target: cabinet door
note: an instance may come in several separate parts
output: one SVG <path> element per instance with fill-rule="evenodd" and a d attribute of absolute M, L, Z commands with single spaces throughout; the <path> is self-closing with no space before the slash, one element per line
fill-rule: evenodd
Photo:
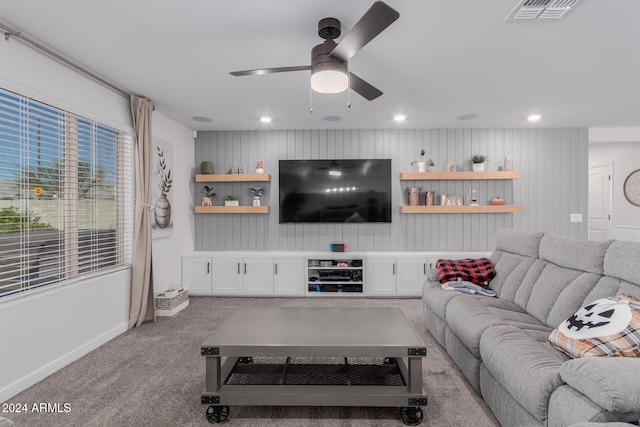
<path fill-rule="evenodd" d="M 426 279 L 426 259 L 420 258 L 397 258 L 397 295 L 414 296 L 421 296 L 424 283 Z"/>
<path fill-rule="evenodd" d="M 212 294 L 217 295 L 242 295 L 242 275 L 241 271 L 242 259 L 233 257 L 217 257 L 212 259 Z"/>
<path fill-rule="evenodd" d="M 304 259 L 296 258 L 278 258 L 274 260 L 274 295 L 304 295 L 305 285 L 307 279 Z"/>
<path fill-rule="evenodd" d="M 367 295 L 396 295 L 396 262 L 395 258 L 381 258 L 377 259 L 373 258 L 366 261 L 366 278 L 365 287 Z"/>
<path fill-rule="evenodd" d="M 212 295 L 212 289 L 211 258 L 182 258 L 182 281 L 183 285 L 187 286 L 189 293 L 195 295 Z"/>
<path fill-rule="evenodd" d="M 273 258 L 244 258 L 242 267 L 243 271 L 243 287 L 245 295 L 272 295 L 274 291 L 274 281 Z"/>

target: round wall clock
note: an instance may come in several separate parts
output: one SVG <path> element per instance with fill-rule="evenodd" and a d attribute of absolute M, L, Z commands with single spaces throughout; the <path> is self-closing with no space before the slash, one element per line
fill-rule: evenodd
<path fill-rule="evenodd" d="M 623 188 L 626 199 L 632 204 L 636 206 L 640 206 L 640 168 L 630 173 L 625 180 Z"/>

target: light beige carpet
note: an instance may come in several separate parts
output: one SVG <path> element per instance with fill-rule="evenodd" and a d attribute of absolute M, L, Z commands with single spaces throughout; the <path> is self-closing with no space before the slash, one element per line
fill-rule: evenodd
<path fill-rule="evenodd" d="M 200 405 L 200 395 L 204 388 L 204 358 L 200 356 L 200 345 L 236 308 L 250 306 L 339 306 L 399 307 L 427 345 L 427 357 L 423 364 L 423 379 L 429 405 L 423 407 L 424 419 L 421 426 L 495 426 L 499 425 L 480 397 L 472 389 L 447 355 L 426 330 L 422 316 L 422 307 L 420 299 L 290 298 L 242 298 L 190 297 L 190 307 L 172 318 L 161 318 L 155 323 L 148 323 L 125 333 L 11 399 L 10 403 L 57 403 L 63 411 L 66 403 L 70 412 L 2 414 L 16 423 L 18 427 L 95 426 L 211 426 L 204 416 L 207 405 Z M 383 427 L 403 425 L 397 408 L 342 407 L 242 407 L 231 407 L 230 416 L 224 426 L 376 426 Z"/>

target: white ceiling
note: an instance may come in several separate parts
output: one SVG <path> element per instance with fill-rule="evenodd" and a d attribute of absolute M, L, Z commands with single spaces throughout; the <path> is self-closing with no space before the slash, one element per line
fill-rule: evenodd
<path fill-rule="evenodd" d="M 159 111 L 195 130 L 296 129 L 472 128 L 493 127 L 640 127 L 640 0 L 583 0 L 561 20 L 504 22 L 518 0 L 386 0 L 401 17 L 348 62 L 351 70 L 385 93 L 371 103 L 353 92 L 349 109 L 347 93 L 333 95 L 313 94 L 313 113 L 309 113 L 309 71 L 233 78 L 228 72 L 254 68 L 310 65 L 310 48 L 323 41 L 317 35 L 317 20 L 329 16 L 341 19 L 344 35 L 371 5 L 373 0 L 217 0 L 120 0 L 98 1 L 76 0 L 2 0 L 0 20 L 34 38 L 126 90 L 152 99 Z M 542 113 L 543 119 L 533 126 L 525 119 L 530 113 Z M 407 114 L 406 122 L 398 125 L 391 118 L 398 113 Z M 270 125 L 258 122 L 262 114 L 274 117 Z M 211 123 L 195 122 L 193 116 L 210 117 Z M 478 114 L 474 120 L 457 119 L 464 114 Z M 342 117 L 340 121 L 324 121 L 330 114 Z"/>

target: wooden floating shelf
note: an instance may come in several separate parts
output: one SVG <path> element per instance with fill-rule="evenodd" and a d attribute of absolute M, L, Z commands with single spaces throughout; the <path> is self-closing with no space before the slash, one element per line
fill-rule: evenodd
<path fill-rule="evenodd" d="M 198 174 L 194 177 L 196 182 L 271 182 L 271 174 Z"/>
<path fill-rule="evenodd" d="M 521 171 L 487 171 L 483 172 L 462 171 L 458 172 L 400 172 L 400 180 L 472 180 L 497 180 L 520 179 L 522 174 Z"/>
<path fill-rule="evenodd" d="M 482 205 L 480 206 L 400 206 L 400 213 L 411 214 L 438 214 L 461 213 L 470 213 L 474 214 L 479 213 L 517 213 L 521 212 L 521 205 Z"/>
<path fill-rule="evenodd" d="M 198 214 L 269 214 L 269 206 L 195 206 L 195 213 Z"/>

